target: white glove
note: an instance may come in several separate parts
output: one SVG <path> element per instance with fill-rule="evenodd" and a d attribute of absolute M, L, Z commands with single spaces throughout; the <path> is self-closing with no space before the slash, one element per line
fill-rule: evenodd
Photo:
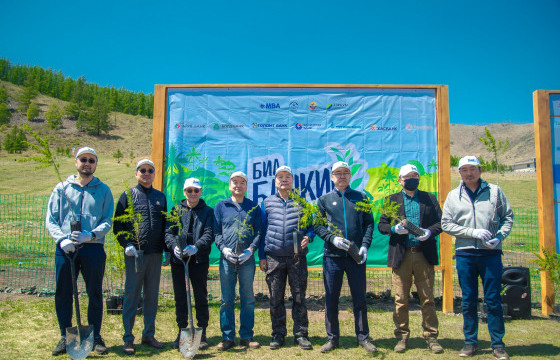
<path fill-rule="evenodd" d="M 239 264 L 243 264 L 245 262 L 252 256 L 253 252 L 250 248 L 246 248 L 238 258 Z"/>
<path fill-rule="evenodd" d="M 419 241 L 424 241 L 430 238 L 431 234 L 431 231 L 429 229 L 425 229 L 421 228 L 424 231 L 424 235 L 416 237 Z"/>
<path fill-rule="evenodd" d="M 228 248 L 223 248 L 222 253 L 223 255 L 226 259 L 227 260 L 232 263 L 237 263 L 238 260 L 238 256 L 237 255 L 233 253 L 232 249 Z"/>
<path fill-rule="evenodd" d="M 496 248 L 501 241 L 501 240 L 497 238 L 492 238 L 494 239 L 487 240 L 482 243 L 487 247 L 491 249 L 496 249 Z"/>
<path fill-rule="evenodd" d="M 492 237 L 492 233 L 489 231 L 485 229 L 474 229 L 472 233 L 472 236 L 475 238 L 485 241 L 490 240 Z"/>
<path fill-rule="evenodd" d="M 395 225 L 394 229 L 397 234 L 401 235 L 408 234 L 408 230 L 401 225 L 401 223 L 399 223 Z"/>
<path fill-rule="evenodd" d="M 73 231 L 71 234 L 71 239 L 77 243 L 78 244 L 82 244 L 82 243 L 90 241 L 92 238 L 92 233 L 88 231 Z"/>
<path fill-rule="evenodd" d="M 73 252 L 75 251 L 75 247 L 73 242 L 72 241 L 72 240 L 67 239 L 60 241 L 60 246 L 62 250 L 66 253 Z"/>
<path fill-rule="evenodd" d="M 127 256 L 131 256 L 138 257 L 138 255 L 137 251 L 134 246 L 135 245 L 129 244 L 125 249 L 125 255 Z"/>
<path fill-rule="evenodd" d="M 362 260 L 358 263 L 361 264 L 362 264 L 366 262 L 368 253 L 368 249 L 366 247 L 362 246 L 359 251 L 359 255 L 363 256 L 362 257 Z"/>
<path fill-rule="evenodd" d="M 187 245 L 183 250 L 183 255 L 186 256 L 191 256 L 197 253 L 198 250 L 196 246 L 192 245 Z"/>
<path fill-rule="evenodd" d="M 338 248 L 345 251 L 348 251 L 350 245 L 350 241 L 347 239 L 340 237 L 335 237 L 332 242 L 333 242 L 333 245 Z"/>
<path fill-rule="evenodd" d="M 182 254 L 181 249 L 177 246 L 175 246 L 173 250 L 173 252 L 176 258 L 179 258 L 177 259 L 182 260 Z"/>

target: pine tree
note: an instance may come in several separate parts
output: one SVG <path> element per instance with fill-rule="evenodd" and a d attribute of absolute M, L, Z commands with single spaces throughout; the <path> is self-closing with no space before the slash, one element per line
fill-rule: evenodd
<path fill-rule="evenodd" d="M 26 138 L 24 131 L 14 126 L 11 131 L 6 135 L 4 143 L 4 147 L 6 151 L 11 154 L 14 153 L 21 153 L 22 151 L 27 149 L 27 145 Z"/>
<path fill-rule="evenodd" d="M 0 125 L 3 124 L 9 124 L 10 122 L 11 116 L 12 114 L 9 108 L 6 104 L 7 103 L 0 103 Z"/>
<path fill-rule="evenodd" d="M 20 105 L 17 109 L 26 114 L 32 100 L 37 96 L 37 92 L 33 86 L 29 85 L 24 88 L 23 92 L 19 95 L 17 99 L 20 103 Z"/>
<path fill-rule="evenodd" d="M 123 155 L 121 151 L 119 150 L 121 149 L 117 149 L 115 153 L 113 154 L 113 158 L 116 158 L 117 159 L 117 163 L 120 163 L 120 159 L 123 158 Z"/>
<path fill-rule="evenodd" d="M 62 111 L 59 106 L 55 103 L 51 103 L 48 108 L 45 114 L 46 119 L 51 129 L 60 129 L 62 126 Z"/>
<path fill-rule="evenodd" d="M 30 121 L 38 118 L 40 111 L 39 106 L 34 102 L 32 102 L 29 106 L 27 110 L 27 119 L 30 120 Z"/>

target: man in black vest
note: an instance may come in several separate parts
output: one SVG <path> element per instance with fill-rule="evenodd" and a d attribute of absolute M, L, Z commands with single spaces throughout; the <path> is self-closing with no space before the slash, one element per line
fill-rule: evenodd
<path fill-rule="evenodd" d="M 277 193 L 266 198 L 262 203 L 263 215 L 263 232 L 265 236 L 259 248 L 259 265 L 261 270 L 265 272 L 270 294 L 270 312 L 272 324 L 272 340 L 270 344 L 271 349 L 279 349 L 283 344 L 287 334 L 286 323 L 286 311 L 284 301 L 286 286 L 286 280 L 288 279 L 292 295 L 292 310 L 294 342 L 305 350 L 312 350 L 312 345 L 308 339 L 308 320 L 306 302 L 307 274 L 308 276 L 306 256 L 308 252 L 307 245 L 314 236 L 313 229 L 300 229 L 299 224 L 302 209 L 290 197 L 293 185 L 293 177 L 291 168 L 287 166 L 280 166 L 275 173 L 275 184 Z"/>
<path fill-rule="evenodd" d="M 155 339 L 155 322 L 157 310 L 160 279 L 166 220 L 163 213 L 167 208 L 165 195 L 152 187 L 155 176 L 155 167 L 153 162 L 148 159 L 142 159 L 137 163 L 135 175 L 139 184 L 129 190 L 134 208 L 134 212 L 141 215 L 141 221 L 138 226 L 138 233 L 134 236 L 134 225 L 132 220 L 127 222 L 115 221 L 113 229 L 121 246 L 125 249 L 125 267 L 126 275 L 123 305 L 124 346 L 123 350 L 126 355 L 135 355 L 134 338 L 132 331 L 135 320 L 136 310 L 140 300 L 143 287 L 143 306 L 144 328 L 141 342 L 157 349 L 163 348 L 162 344 Z M 115 212 L 115 218 L 124 214 L 129 204 L 129 197 L 126 191 L 120 196 Z M 136 269 L 134 257 L 138 257 L 138 250 L 142 250 L 144 260 L 140 269 Z"/>
<path fill-rule="evenodd" d="M 441 210 L 438 202 L 434 195 L 417 189 L 419 184 L 419 172 L 416 166 L 411 164 L 406 164 L 400 168 L 398 181 L 403 190 L 389 196 L 389 200 L 399 204 L 398 217 L 405 220 L 421 228 L 423 235 L 417 236 L 411 235 L 401 222 L 392 225 L 393 219 L 385 215 L 381 216 L 378 227 L 380 234 L 390 235 L 387 265 L 392 268 L 392 291 L 395 297 L 395 307 L 393 318 L 396 328 L 394 332 L 398 342 L 393 351 L 401 353 L 405 351 L 410 334 L 409 323 L 409 301 L 410 291 L 413 279 L 419 296 L 422 314 L 423 335 L 432 353 L 442 353 L 443 349 L 437 341 L 438 331 L 438 321 L 436 313 L 433 293 L 434 281 L 434 265 L 438 264 L 438 257 L 435 237 L 441 232 Z"/>

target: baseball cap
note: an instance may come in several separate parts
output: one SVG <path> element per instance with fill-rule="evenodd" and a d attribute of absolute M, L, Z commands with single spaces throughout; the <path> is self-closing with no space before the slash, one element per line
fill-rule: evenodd
<path fill-rule="evenodd" d="M 331 172 L 333 172 L 338 169 L 341 168 L 345 168 L 349 170 L 350 170 L 348 163 L 341 161 L 337 161 L 339 162 L 335 162 L 332 167 Z"/>
<path fill-rule="evenodd" d="M 235 171 L 237 172 L 232 173 L 230 177 L 230 181 L 235 177 L 240 177 L 244 178 L 246 182 L 248 182 L 248 178 L 246 174 L 244 172 L 240 171 Z"/>
<path fill-rule="evenodd" d="M 192 178 L 187 178 L 184 183 L 183 189 L 186 189 L 191 187 L 198 188 L 202 188 L 200 180 L 198 178 L 190 177 Z"/>
<path fill-rule="evenodd" d="M 459 160 L 458 166 L 459 170 L 462 166 L 467 165 L 471 165 L 475 166 L 480 167 L 481 165 L 479 161 L 476 156 L 470 155 L 466 155 L 468 156 L 465 156 Z"/>
<path fill-rule="evenodd" d="M 93 149 L 89 147 L 81 147 L 76 153 L 75 157 L 76 159 L 80 156 L 84 154 L 89 154 L 94 155 L 97 159 L 97 154 L 94 149 Z"/>
<path fill-rule="evenodd" d="M 400 169 L 399 173 L 399 177 L 403 177 L 407 175 L 411 172 L 415 172 L 419 174 L 419 172 L 416 166 L 412 164 L 404 164 Z"/>
<path fill-rule="evenodd" d="M 139 161 L 136 166 L 136 170 L 138 170 L 141 166 L 146 164 L 152 166 L 155 170 L 155 166 L 154 164 L 151 160 L 147 159 L 143 159 Z"/>
<path fill-rule="evenodd" d="M 275 173 L 275 176 L 278 175 L 279 172 L 287 172 L 293 175 L 291 168 L 285 165 L 278 167 Z"/>

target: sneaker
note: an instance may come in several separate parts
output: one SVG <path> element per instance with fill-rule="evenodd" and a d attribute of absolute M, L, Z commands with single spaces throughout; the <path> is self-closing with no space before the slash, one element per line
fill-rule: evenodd
<path fill-rule="evenodd" d="M 321 353 L 326 353 L 331 351 L 339 347 L 338 341 L 330 340 L 328 340 L 321 348 Z"/>
<path fill-rule="evenodd" d="M 222 340 L 217 346 L 217 350 L 220 351 L 225 351 L 235 346 L 235 342 L 232 340 Z"/>
<path fill-rule="evenodd" d="M 363 348 L 366 352 L 371 353 L 375 353 L 378 351 L 376 347 L 371 341 L 370 339 L 366 339 L 358 342 L 358 345 Z"/>
<path fill-rule="evenodd" d="M 61 337 L 61 338 L 52 352 L 52 355 L 55 356 L 61 355 L 66 353 L 66 339 L 65 337 Z"/>
<path fill-rule="evenodd" d="M 407 347 L 407 339 L 399 339 L 397 343 L 394 348 L 394 352 L 401 353 L 405 352 Z"/>
<path fill-rule="evenodd" d="M 271 350 L 275 350 L 278 349 L 284 345 L 284 337 L 283 337 L 279 335 L 274 335 L 270 344 L 269 343 L 269 347 Z"/>
<path fill-rule="evenodd" d="M 107 349 L 105 344 L 101 336 L 99 336 L 94 339 L 94 341 L 93 348 L 96 353 L 100 355 L 104 355 L 107 354 Z"/>
<path fill-rule="evenodd" d="M 135 347 L 133 341 L 127 341 L 124 343 L 123 350 L 124 354 L 127 355 L 134 355 L 135 353 Z"/>
<path fill-rule="evenodd" d="M 435 338 L 431 338 L 426 340 L 427 343 L 430 351 L 435 354 L 438 354 L 443 352 L 443 347 L 439 344 Z"/>
<path fill-rule="evenodd" d="M 509 360 L 510 358 L 509 356 L 503 347 L 501 347 L 493 349 L 493 354 L 496 359 L 501 360 Z"/>
<path fill-rule="evenodd" d="M 477 350 L 477 346 L 473 344 L 465 344 L 461 350 L 459 352 L 459 356 L 464 357 L 470 357 L 474 355 L 474 354 Z"/>
<path fill-rule="evenodd" d="M 206 332 L 206 328 L 203 328 L 200 345 L 199 344 L 199 349 L 202 350 L 203 350 L 209 347 L 209 345 L 207 341 Z"/>
<path fill-rule="evenodd" d="M 147 345 L 156 349 L 161 349 L 163 348 L 163 344 L 162 344 L 154 338 L 156 337 L 150 336 L 152 337 L 142 337 L 141 343 Z"/>
<path fill-rule="evenodd" d="M 240 341 L 240 345 L 244 347 L 247 347 L 253 349 L 258 349 L 260 346 L 260 344 L 252 338 L 247 338 L 249 339 L 241 339 Z"/>
<path fill-rule="evenodd" d="M 300 346 L 301 349 L 306 350 L 310 350 L 312 349 L 312 345 L 308 339 L 307 337 L 301 336 L 296 338 L 295 337 L 294 342 L 295 344 Z"/>

